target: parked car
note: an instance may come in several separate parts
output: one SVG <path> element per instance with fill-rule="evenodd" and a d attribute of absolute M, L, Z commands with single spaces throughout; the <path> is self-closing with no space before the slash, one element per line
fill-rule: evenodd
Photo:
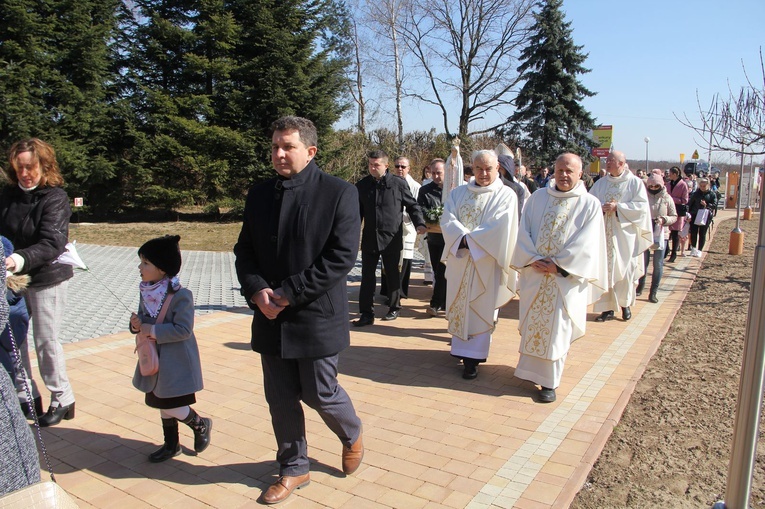
<path fill-rule="evenodd" d="M 683 172 L 687 176 L 694 174 L 698 177 L 705 175 L 709 173 L 710 166 L 706 161 L 702 160 L 695 160 L 684 164 Z"/>

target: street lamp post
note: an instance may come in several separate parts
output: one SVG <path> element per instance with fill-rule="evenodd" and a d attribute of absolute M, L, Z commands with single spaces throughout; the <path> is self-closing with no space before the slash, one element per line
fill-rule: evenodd
<path fill-rule="evenodd" d="M 645 159 L 646 163 L 646 167 L 645 169 L 646 175 L 649 175 L 648 160 L 649 162 L 649 146 L 650 138 L 645 136 L 644 140 L 646 144 L 646 154 Z"/>

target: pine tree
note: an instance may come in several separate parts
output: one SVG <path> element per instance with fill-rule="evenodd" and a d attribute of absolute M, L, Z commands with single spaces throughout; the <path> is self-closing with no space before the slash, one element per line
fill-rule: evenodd
<path fill-rule="evenodd" d="M 111 114 L 108 98 L 109 84 L 114 81 L 109 46 L 116 27 L 116 13 L 121 0 L 0 0 L 0 147 L 3 151 L 20 138 L 39 137 L 55 146 L 68 193 L 72 196 L 103 195 L 100 191 L 115 176 L 115 168 L 109 154 Z"/>
<path fill-rule="evenodd" d="M 184 204 L 212 204 L 226 198 L 243 199 L 251 181 L 273 175 L 270 163 L 270 123 L 283 114 L 298 114 L 312 119 L 321 132 L 327 132 L 342 113 L 343 69 L 346 63 L 341 35 L 347 24 L 347 15 L 336 0 L 136 0 L 140 9 L 135 28 L 135 44 L 130 51 L 130 101 L 135 115 L 128 124 L 133 126 L 135 148 L 125 166 L 134 176 L 126 181 L 135 202 L 168 206 Z"/>
<path fill-rule="evenodd" d="M 517 68 L 525 82 L 515 101 L 516 112 L 508 119 L 512 127 L 505 133 L 533 159 L 540 165 L 550 165 L 561 152 L 569 151 L 579 154 L 587 161 L 593 144 L 590 133 L 595 123 L 589 112 L 580 104 L 582 100 L 595 94 L 582 85 L 576 76 L 589 72 L 583 65 L 588 55 L 582 52 L 583 46 L 576 46 L 571 35 L 571 23 L 564 20 L 564 14 L 561 10 L 563 0 L 544 0 L 538 4 L 540 11 L 534 14 L 535 19 L 529 44 L 521 54 L 522 64 Z"/>
<path fill-rule="evenodd" d="M 261 136 L 268 133 L 271 122 L 283 115 L 294 114 L 311 119 L 318 128 L 320 136 L 329 131 L 348 106 L 345 95 L 347 84 L 344 77 L 344 69 L 349 65 L 350 39 L 349 16 L 341 0 L 233 0 L 232 9 L 242 30 L 241 44 L 237 56 L 240 66 L 232 76 L 236 91 L 233 95 L 232 112 L 236 121 L 254 130 Z M 271 137 L 267 135 L 266 147 L 270 147 Z"/>

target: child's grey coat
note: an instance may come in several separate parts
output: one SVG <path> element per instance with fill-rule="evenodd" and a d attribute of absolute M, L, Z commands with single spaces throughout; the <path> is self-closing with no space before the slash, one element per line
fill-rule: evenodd
<path fill-rule="evenodd" d="M 194 321 L 194 309 L 193 296 L 190 290 L 181 288 L 173 297 L 163 323 L 155 326 L 155 332 L 159 357 L 159 373 L 149 376 L 141 375 L 137 363 L 132 384 L 139 390 L 145 393 L 152 392 L 159 398 L 171 398 L 191 394 L 203 389 L 203 383 L 200 358 L 197 342 L 193 331 Z M 138 315 L 143 323 L 154 323 L 156 319 L 148 315 L 141 300 Z"/>

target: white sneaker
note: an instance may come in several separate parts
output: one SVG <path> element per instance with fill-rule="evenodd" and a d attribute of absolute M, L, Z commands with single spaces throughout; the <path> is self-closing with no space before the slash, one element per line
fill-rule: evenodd
<path fill-rule="evenodd" d="M 702 252 L 699 250 L 694 248 L 692 255 L 692 256 L 701 258 Z"/>

